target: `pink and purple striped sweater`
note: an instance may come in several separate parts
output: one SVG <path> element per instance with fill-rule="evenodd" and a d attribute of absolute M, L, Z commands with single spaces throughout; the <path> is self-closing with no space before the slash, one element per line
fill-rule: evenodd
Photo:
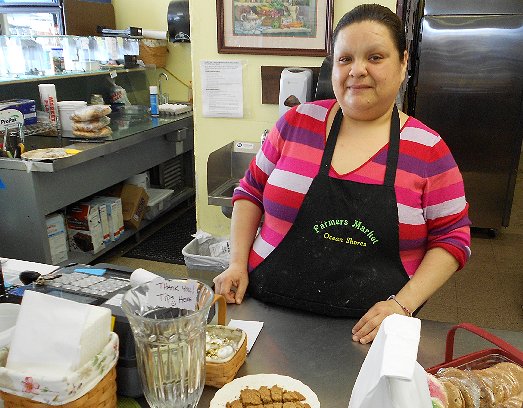
<path fill-rule="evenodd" d="M 408 275 L 412 277 L 421 262 L 427 250 L 436 247 L 444 248 L 456 258 L 462 268 L 470 256 L 470 224 L 462 177 L 456 164 L 447 146 L 438 134 L 410 116 L 400 132 L 400 150 L 395 185 L 399 218 L 399 235 L 400 257 Z M 233 196 L 233 201 L 247 199 L 259 206 L 264 213 L 264 221 L 260 233 L 255 240 L 249 256 L 249 272 L 259 265 L 283 239 L 294 221 L 313 178 L 317 175 L 326 141 L 326 121 L 330 111 L 335 104 L 335 100 L 323 100 L 300 105 L 280 118 L 250 165 Z M 384 180 L 388 143 L 362 166 L 347 174 L 339 175 L 331 167 L 330 176 L 362 183 L 382 184 Z"/>

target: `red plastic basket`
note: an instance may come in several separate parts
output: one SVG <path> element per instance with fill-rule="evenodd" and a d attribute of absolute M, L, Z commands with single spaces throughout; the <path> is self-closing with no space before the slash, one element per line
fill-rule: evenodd
<path fill-rule="evenodd" d="M 427 372 L 434 374 L 441 368 L 452 367 L 463 369 L 483 369 L 499 362 L 509 361 L 517 364 L 523 367 L 523 352 L 512 345 L 489 332 L 474 325 L 469 323 L 462 323 L 452 327 L 448 332 L 446 342 L 445 361 L 441 364 L 426 369 Z M 478 351 L 454 359 L 453 355 L 454 351 L 454 341 L 456 330 L 460 328 L 473 333 L 483 338 L 498 347 Z"/>

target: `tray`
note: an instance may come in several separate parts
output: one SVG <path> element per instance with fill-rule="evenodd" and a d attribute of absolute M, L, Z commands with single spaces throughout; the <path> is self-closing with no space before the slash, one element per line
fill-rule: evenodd
<path fill-rule="evenodd" d="M 462 369 L 483 369 L 500 362 L 513 362 L 523 367 L 523 352 L 510 344 L 489 332 L 474 325 L 469 323 L 462 323 L 452 327 L 448 332 L 446 342 L 445 361 L 442 363 L 425 370 L 429 373 L 434 374 L 441 368 L 452 367 Z M 454 340 L 457 329 L 463 329 L 481 337 L 498 347 L 486 349 L 475 352 L 456 358 L 453 357 L 454 349 Z"/>

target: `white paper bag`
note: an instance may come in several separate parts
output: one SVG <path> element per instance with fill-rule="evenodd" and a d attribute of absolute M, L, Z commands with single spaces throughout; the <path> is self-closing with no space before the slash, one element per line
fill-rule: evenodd
<path fill-rule="evenodd" d="M 417 354 L 420 336 L 421 320 L 395 314 L 384 319 L 363 363 L 353 389 L 348 408 L 431 408 L 432 404 L 429 392 L 426 373 L 417 360 Z"/>

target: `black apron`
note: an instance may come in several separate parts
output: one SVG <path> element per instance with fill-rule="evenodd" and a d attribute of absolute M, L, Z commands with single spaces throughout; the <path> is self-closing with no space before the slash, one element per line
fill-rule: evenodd
<path fill-rule="evenodd" d="M 249 275 L 249 294 L 262 301 L 322 314 L 360 318 L 378 301 L 386 300 L 389 296 L 398 292 L 409 280 L 399 255 L 399 227 L 397 203 L 394 186 L 398 159 L 400 134 L 399 115 L 395 106 L 391 120 L 389 145 L 384 185 L 365 184 L 329 177 L 332 158 L 343 116 L 341 107 L 335 116 L 323 155 L 319 172 L 312 182 L 293 225 L 279 245 Z"/>

